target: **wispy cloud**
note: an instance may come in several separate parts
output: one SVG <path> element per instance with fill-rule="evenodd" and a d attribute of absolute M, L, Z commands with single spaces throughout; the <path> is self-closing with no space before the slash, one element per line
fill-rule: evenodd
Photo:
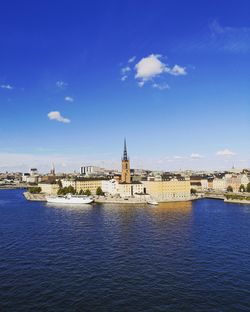
<path fill-rule="evenodd" d="M 173 157 L 174 160 L 180 160 L 185 158 L 182 156 L 176 155 L 174 156 Z"/>
<path fill-rule="evenodd" d="M 66 101 L 70 102 L 74 102 L 74 98 L 70 96 L 67 96 L 63 99 Z"/>
<path fill-rule="evenodd" d="M 61 89 L 62 89 L 68 86 L 68 83 L 65 82 L 61 80 L 56 82 L 56 86 Z"/>
<path fill-rule="evenodd" d="M 175 65 L 171 68 L 167 68 L 166 66 L 166 72 L 167 72 L 172 75 L 177 76 L 182 76 L 187 74 L 186 69 L 185 67 L 182 67 L 176 64 L 177 65 Z"/>
<path fill-rule="evenodd" d="M 232 150 L 226 149 L 218 151 L 217 151 L 216 155 L 219 156 L 230 157 L 236 155 L 236 153 L 231 151 Z"/>
<path fill-rule="evenodd" d="M 134 57 L 129 58 L 128 63 L 133 63 L 135 61 L 136 57 L 137 56 L 132 56 Z"/>
<path fill-rule="evenodd" d="M 15 88 L 9 84 L 2 84 L 0 87 L 3 89 L 13 90 L 11 89 Z"/>
<path fill-rule="evenodd" d="M 218 20 L 214 19 L 207 24 L 206 28 L 200 30 L 195 33 L 190 37 L 185 38 L 181 43 L 175 43 L 174 50 L 185 50 L 192 51 L 207 52 L 234 53 L 248 53 L 250 50 L 250 27 L 238 27 L 226 25 L 221 24 Z"/>
<path fill-rule="evenodd" d="M 130 66 L 126 66 L 122 68 L 121 69 L 121 81 L 125 81 L 128 77 L 130 72 L 131 72 L 131 68 Z"/>
<path fill-rule="evenodd" d="M 55 120 L 59 122 L 66 123 L 70 123 L 70 119 L 63 117 L 59 111 L 52 111 L 48 113 L 48 118 L 51 120 Z"/>
<path fill-rule="evenodd" d="M 191 159 L 199 159 L 203 158 L 203 156 L 197 153 L 192 153 L 190 156 Z"/>
<path fill-rule="evenodd" d="M 126 74 L 126 73 L 131 71 L 131 68 L 128 66 L 126 66 L 122 68 L 121 71 L 122 74 Z"/>
<path fill-rule="evenodd" d="M 170 88 L 168 84 L 164 83 L 165 84 L 154 83 L 153 82 L 152 87 L 156 89 L 161 90 L 169 89 Z"/>
<path fill-rule="evenodd" d="M 218 49 L 226 51 L 235 53 L 240 52 L 248 52 L 250 49 L 250 28 L 248 27 L 240 27 L 224 26 L 217 21 L 218 20 L 213 20 L 209 25 L 209 27 L 211 35 L 211 40 L 212 42 Z"/>

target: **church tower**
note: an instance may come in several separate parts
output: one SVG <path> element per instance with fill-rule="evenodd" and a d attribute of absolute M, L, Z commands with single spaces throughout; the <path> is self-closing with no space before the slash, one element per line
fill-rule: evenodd
<path fill-rule="evenodd" d="M 126 139 L 124 139 L 124 148 L 122 160 L 122 173 L 121 182 L 124 183 L 131 183 L 130 166 L 130 162 L 127 154 Z"/>

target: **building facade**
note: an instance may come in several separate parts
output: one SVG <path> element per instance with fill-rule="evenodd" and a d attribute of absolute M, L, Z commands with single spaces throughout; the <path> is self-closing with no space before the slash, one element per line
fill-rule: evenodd
<path fill-rule="evenodd" d="M 97 188 L 101 187 L 102 189 L 102 183 L 103 179 L 77 179 L 75 182 L 75 188 L 77 192 L 89 190 L 93 196 L 94 194 L 95 196 Z"/>
<path fill-rule="evenodd" d="M 158 201 L 160 202 L 169 201 L 176 201 L 189 200 L 190 198 L 190 180 L 188 179 L 174 179 L 176 178 L 166 181 L 142 181 L 142 183 L 147 193 L 153 197 Z"/>
<path fill-rule="evenodd" d="M 41 188 L 41 193 L 47 194 L 50 195 L 56 195 L 59 189 L 59 185 L 55 183 L 54 184 L 50 183 L 39 183 L 38 186 L 39 187 Z"/>

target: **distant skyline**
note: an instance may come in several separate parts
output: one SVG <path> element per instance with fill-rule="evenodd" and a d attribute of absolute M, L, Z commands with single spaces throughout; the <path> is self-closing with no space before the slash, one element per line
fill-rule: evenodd
<path fill-rule="evenodd" d="M 250 2 L 246 0 L 218 1 L 177 1 L 157 0 L 95 1 L 16 1 L 1 2 L 0 39 L 0 171 L 26 171 L 31 167 L 36 167 L 43 172 L 48 171 L 54 162 L 57 171 L 77 171 L 81 165 L 96 165 L 115 169 L 120 168 L 120 161 L 123 148 L 123 140 L 126 135 L 131 168 L 163 170 L 196 169 L 224 170 L 233 167 L 250 168 L 249 120 L 250 112 L 249 70 L 250 58 Z"/>

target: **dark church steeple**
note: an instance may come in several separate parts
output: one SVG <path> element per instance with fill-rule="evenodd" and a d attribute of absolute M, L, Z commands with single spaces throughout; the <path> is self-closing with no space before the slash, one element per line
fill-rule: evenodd
<path fill-rule="evenodd" d="M 122 173 L 121 182 L 124 183 L 131 183 L 130 167 L 130 163 L 127 152 L 126 139 L 125 137 L 124 142 L 124 147 L 122 161 Z"/>
<path fill-rule="evenodd" d="M 126 138 L 124 138 L 124 146 L 123 157 L 123 161 L 128 161 L 127 149 L 126 142 Z"/>

